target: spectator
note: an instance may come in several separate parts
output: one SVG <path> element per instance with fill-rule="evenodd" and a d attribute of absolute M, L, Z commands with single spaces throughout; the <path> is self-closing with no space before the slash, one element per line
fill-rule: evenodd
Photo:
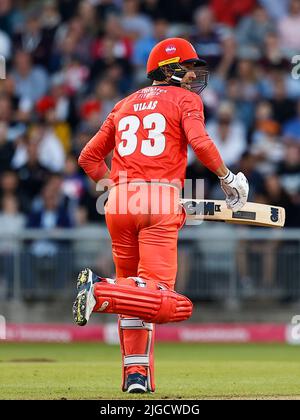
<path fill-rule="evenodd" d="M 81 64 L 88 66 L 92 64 L 92 58 L 90 53 L 92 45 L 93 39 L 92 35 L 89 32 L 89 27 L 85 26 L 84 20 L 78 16 L 71 18 L 70 22 L 66 23 L 58 28 L 55 34 L 53 55 L 52 58 L 52 65 L 54 70 L 56 71 L 67 65 L 72 58 L 76 57 Z"/>
<path fill-rule="evenodd" d="M 83 94 L 86 88 L 86 83 L 89 77 L 90 72 L 87 66 L 83 64 L 78 57 L 74 55 L 74 56 L 70 57 L 70 60 L 66 63 L 62 69 L 61 74 L 65 81 L 66 88 L 70 95 Z"/>
<path fill-rule="evenodd" d="M 95 132 L 89 128 L 86 124 L 82 123 L 83 124 L 79 124 L 76 132 L 74 136 L 72 146 L 73 146 L 72 151 L 73 152 L 78 156 L 84 147 L 93 136 Z"/>
<path fill-rule="evenodd" d="M 68 104 L 63 102 L 59 103 L 60 98 L 56 98 L 53 96 L 46 96 L 37 102 L 37 112 L 40 118 L 48 127 L 48 131 L 54 135 L 59 141 L 61 145 L 66 153 L 70 151 L 71 147 L 71 132 L 69 124 L 66 122 L 59 119 L 63 116 L 63 112 Z M 60 114 L 60 108 L 62 112 Z M 53 139 L 54 142 L 54 136 Z"/>
<path fill-rule="evenodd" d="M 15 49 L 24 51 L 30 55 L 34 64 L 42 66 L 46 69 L 49 63 L 49 59 L 52 47 L 53 39 L 53 33 L 50 32 L 43 29 L 42 25 L 42 21 L 40 18 L 41 10 L 38 8 L 34 10 L 27 16 L 24 28 L 20 32 L 16 34 L 13 41 Z"/>
<path fill-rule="evenodd" d="M 11 163 L 14 153 L 14 148 L 12 142 L 9 142 L 7 139 L 8 128 L 6 123 L 2 122 L 0 122 L 0 177 L 2 173 L 2 172 L 7 170 L 11 167 Z"/>
<path fill-rule="evenodd" d="M 94 44 L 92 47 L 92 55 L 94 59 L 110 58 L 122 60 L 130 60 L 132 53 L 132 41 L 125 31 L 122 27 L 122 22 L 119 16 L 113 15 L 109 15 L 105 23 L 104 31 L 104 35 L 102 38 L 101 36 L 96 39 Z M 112 49 L 109 47 L 112 46 Z"/>
<path fill-rule="evenodd" d="M 245 151 L 247 147 L 246 134 L 245 128 L 242 123 L 234 119 L 234 106 L 228 102 L 223 102 L 219 107 L 216 120 L 209 121 L 207 125 L 207 132 L 214 141 L 220 152 L 226 165 L 230 167 L 237 164 L 242 155 Z"/>
<path fill-rule="evenodd" d="M 68 123 L 72 129 L 75 129 L 78 122 L 78 119 L 74 97 L 75 96 L 70 95 L 67 88 L 63 74 L 57 73 L 52 76 L 50 84 L 50 88 L 49 95 L 53 98 L 55 105 L 55 120 L 58 122 L 68 122 Z"/>
<path fill-rule="evenodd" d="M 19 204 L 16 196 L 12 195 L 6 195 L 0 199 L 0 224 L 1 228 L 0 251 L 0 300 L 2 296 L 3 298 L 11 297 L 11 293 L 13 288 L 14 276 L 14 260 L 16 253 L 20 251 L 19 241 L 15 240 L 25 226 L 25 216 L 19 212 Z"/>
<path fill-rule="evenodd" d="M 4 93 L 1 95 L 0 96 L 0 121 L 8 125 L 12 122 L 12 104 L 11 97 L 8 95 Z"/>
<path fill-rule="evenodd" d="M 52 39 L 61 22 L 61 16 L 58 7 L 57 1 L 55 0 L 46 0 L 43 5 L 43 7 L 41 17 L 42 27 L 45 32 L 50 35 Z"/>
<path fill-rule="evenodd" d="M 16 234 L 20 232 L 25 225 L 25 218 L 23 214 L 19 210 L 19 205 L 17 197 L 13 195 L 5 195 L 1 200 L 0 220 L 1 230 L 1 235 L 10 234 Z M 13 241 L 9 241 L 6 237 L 5 248 L 6 252 L 11 252 L 13 247 Z"/>
<path fill-rule="evenodd" d="M 145 15 L 140 12 L 140 0 L 123 0 L 123 8 L 122 12 L 121 24 L 126 33 L 134 40 L 140 38 L 144 38 L 152 36 L 153 25 L 151 20 Z"/>
<path fill-rule="evenodd" d="M 285 227 L 300 227 L 300 221 L 299 216 L 300 208 L 299 204 L 295 204 L 290 196 L 282 186 L 279 178 L 276 174 L 272 174 L 265 178 L 263 193 L 262 195 L 256 195 L 256 202 L 271 203 L 275 206 L 281 206 L 285 208 L 286 212 L 286 220 Z"/>
<path fill-rule="evenodd" d="M 10 36 L 12 35 L 14 31 L 17 18 L 17 11 L 14 9 L 12 0 L 2 0 L 0 3 L 0 28 L 4 31 Z"/>
<path fill-rule="evenodd" d="M 96 2 L 96 8 L 99 21 L 100 19 L 107 20 L 108 16 L 113 14 L 118 15 L 119 13 L 120 15 L 122 2 L 118 0 L 104 0 Z"/>
<path fill-rule="evenodd" d="M 50 238 L 37 240 L 27 244 L 28 252 L 24 256 L 23 266 L 24 274 L 23 272 L 24 289 L 31 288 L 32 281 L 37 275 L 37 279 L 35 283 L 36 289 L 40 289 L 44 292 L 45 283 L 49 277 L 52 279 L 51 286 L 57 290 L 65 280 L 68 270 L 66 270 L 71 258 L 69 241 L 59 241 Z M 50 232 L 54 229 L 59 228 L 69 229 L 73 226 L 72 220 L 68 211 L 68 208 L 61 203 L 61 192 L 53 187 L 49 182 L 43 189 L 42 194 L 41 207 L 37 209 L 32 210 L 28 217 L 27 224 L 27 228 L 42 229 Z M 43 280 L 41 286 L 39 279 Z"/>
<path fill-rule="evenodd" d="M 2 172 L 0 180 L 0 197 L 2 200 L 7 196 L 13 196 L 17 197 L 20 195 L 19 184 L 19 180 L 17 175 L 14 171 L 10 170 L 5 170 L 7 171 Z"/>
<path fill-rule="evenodd" d="M 300 47 L 300 0 L 291 0 L 290 2 L 289 11 L 288 15 L 281 18 L 278 23 L 278 28 L 280 39 L 281 46 L 286 55 L 290 59 L 294 55 L 299 53 Z"/>
<path fill-rule="evenodd" d="M 245 126 L 248 131 L 253 124 L 255 105 L 255 101 L 259 98 L 260 92 L 260 86 L 258 76 L 257 63 L 252 60 L 243 59 L 237 62 L 235 77 L 230 78 L 225 84 L 225 95 L 228 100 L 232 101 L 235 105 L 237 116 Z"/>
<path fill-rule="evenodd" d="M 81 121 L 80 125 L 80 129 L 83 129 L 94 134 L 98 131 L 99 127 L 113 108 L 114 106 L 120 99 L 117 95 L 117 89 L 115 81 L 109 78 L 105 78 L 97 82 L 94 95 L 89 98 L 81 104 L 80 111 Z"/>
<path fill-rule="evenodd" d="M 273 90 L 270 102 L 272 106 L 273 114 L 276 121 L 282 124 L 286 122 L 295 116 L 296 106 L 295 101 L 288 96 L 286 83 L 284 78 L 282 72 L 274 72 L 272 91 Z"/>
<path fill-rule="evenodd" d="M 91 34 L 92 34 L 96 31 L 97 27 L 97 15 L 95 6 L 95 2 L 87 0 L 81 0 L 78 6 L 78 13 L 77 11 L 78 16 L 82 23 L 85 29 Z"/>
<path fill-rule="evenodd" d="M 96 190 L 95 184 L 92 180 L 88 179 L 87 181 L 87 185 L 82 196 L 79 202 L 79 207 L 82 217 L 82 222 L 84 219 L 85 223 L 94 223 L 98 222 L 102 220 L 104 223 L 104 217 L 98 213 L 96 203 L 97 200 L 100 195 L 100 192 Z"/>
<path fill-rule="evenodd" d="M 240 95 L 243 99 L 252 103 L 258 99 L 259 95 L 259 84 L 257 64 L 255 61 L 248 59 L 240 59 L 237 64 L 237 78 L 239 82 Z"/>
<path fill-rule="evenodd" d="M 132 40 L 129 38 L 122 28 L 120 19 L 114 15 L 110 15 L 107 19 L 105 26 L 105 33 L 103 37 L 99 37 L 93 44 L 92 51 L 92 56 L 95 61 L 92 71 L 91 77 L 94 81 L 105 76 L 114 80 L 118 85 L 118 89 L 122 92 L 129 91 L 131 84 L 132 67 L 131 62 L 133 46 Z"/>
<path fill-rule="evenodd" d="M 259 2 L 264 8 L 267 12 L 270 17 L 277 21 L 287 15 L 290 2 L 290 0 L 282 0 L 278 1 L 270 0 L 259 0 Z"/>
<path fill-rule="evenodd" d="M 239 241 L 238 248 L 237 261 L 243 297 L 252 297 L 256 294 L 255 286 L 250 274 L 250 255 L 253 259 L 253 254 L 261 254 L 261 272 L 260 276 L 263 289 L 273 289 L 276 277 L 276 272 L 279 264 L 278 259 L 278 253 L 281 243 L 275 239 L 271 241 L 265 240 L 261 241 Z M 285 226 L 291 227 L 295 227 L 299 226 L 299 218 L 298 216 L 300 208 L 294 205 L 290 197 L 281 185 L 279 179 L 276 175 L 272 174 L 264 178 L 261 190 L 255 197 L 255 202 L 266 204 L 271 204 L 275 206 L 284 206 L 286 210 L 286 222 Z"/>
<path fill-rule="evenodd" d="M 255 201 L 256 195 L 262 193 L 263 178 L 261 174 L 257 170 L 257 166 L 256 168 L 257 163 L 255 158 L 250 152 L 245 152 L 242 156 L 237 166 L 235 166 L 235 170 L 238 174 L 238 172 L 243 172 L 247 178 L 249 182 L 250 189 L 249 190 L 249 194 L 248 201 L 252 202 Z"/>
<path fill-rule="evenodd" d="M 33 137 L 25 140 L 26 162 L 17 168 L 17 172 L 20 182 L 20 189 L 25 198 L 25 203 L 24 207 L 26 212 L 31 208 L 32 201 L 39 195 L 42 189 L 45 184 L 50 173 L 48 169 L 44 166 L 42 164 L 39 159 L 39 148 L 38 144 Z"/>
<path fill-rule="evenodd" d="M 278 163 L 276 173 L 280 180 L 282 186 L 293 198 L 294 202 L 300 204 L 300 145 L 293 143 L 288 143 L 285 148 L 285 153 L 282 161 Z"/>
<path fill-rule="evenodd" d="M 211 0 L 211 6 L 216 18 L 217 22 L 230 26 L 235 27 L 239 20 L 246 15 L 249 15 L 255 6 L 256 0 L 242 0 L 244 1 L 236 0 L 232 0 L 229 2 L 226 0 Z"/>
<path fill-rule="evenodd" d="M 113 80 L 107 78 L 100 80 L 97 84 L 95 88 L 95 96 L 101 104 L 101 113 L 100 120 L 101 122 L 105 120 L 107 116 L 112 110 L 116 103 L 122 99 L 118 95 L 117 87 Z"/>
<path fill-rule="evenodd" d="M 280 125 L 276 122 L 271 120 L 264 120 L 266 121 L 261 121 L 253 135 L 252 144 L 250 151 L 255 158 L 257 163 L 256 168 L 262 175 L 266 175 L 274 173 L 276 165 L 283 157 L 284 151 L 284 147 L 281 140 L 279 136 Z"/>
<path fill-rule="evenodd" d="M 17 138 L 19 136 L 23 134 L 25 130 L 25 125 L 21 122 L 23 118 L 20 118 L 20 112 L 13 109 L 14 105 L 11 95 L 9 93 L 5 93 L 0 96 L 0 123 L 3 123 L 3 127 L 6 126 L 6 138 L 8 142 L 14 142 Z M 10 82 L 9 80 L 5 80 L 7 86 Z"/>
<path fill-rule="evenodd" d="M 63 179 L 61 188 L 64 195 L 76 206 L 82 196 L 84 192 L 84 184 L 83 177 L 80 173 L 77 162 L 77 158 L 73 154 L 69 154 L 66 159 Z"/>
<path fill-rule="evenodd" d="M 0 28 L 0 55 L 6 59 L 7 60 L 9 60 L 11 57 L 12 49 L 12 45 L 11 40 L 4 30 L 3 32 Z"/>
<path fill-rule="evenodd" d="M 81 127 L 83 127 L 84 126 L 86 130 L 96 133 L 97 132 L 99 128 L 99 124 L 101 116 L 101 111 L 102 107 L 100 101 L 96 99 L 89 99 L 83 103 L 80 109 L 81 123 Z"/>
<path fill-rule="evenodd" d="M 154 21 L 158 19 L 162 18 L 163 13 L 161 9 L 161 1 L 159 0 L 142 0 L 141 3 L 141 12 L 148 16 Z"/>
<path fill-rule="evenodd" d="M 266 100 L 262 100 L 256 103 L 255 116 L 255 120 L 253 125 L 253 129 L 251 133 L 252 135 L 257 131 L 259 131 L 262 126 L 266 123 L 271 122 L 275 122 L 274 118 L 271 104 L 267 101 Z"/>
<path fill-rule="evenodd" d="M 253 11 L 250 16 L 245 16 L 240 22 L 237 28 L 237 39 L 239 47 L 239 54 L 244 56 L 248 58 L 257 58 L 261 57 L 262 53 L 262 47 L 265 37 L 267 33 L 275 30 L 275 26 L 264 8 L 259 5 L 257 5 Z"/>
<path fill-rule="evenodd" d="M 273 82 L 271 81 L 272 75 L 276 80 L 277 75 L 281 72 L 285 82 L 286 92 L 287 96 L 292 99 L 298 99 L 300 95 L 300 85 L 298 80 L 290 76 L 291 66 L 290 60 L 286 56 L 283 50 L 280 45 L 280 42 L 278 34 L 273 32 L 269 32 L 266 36 L 264 44 L 264 57 L 259 61 L 266 73 L 264 76 L 265 81 L 263 81 L 262 85 L 270 83 L 268 90 L 272 92 L 273 87 L 272 86 Z M 270 96 L 270 92 L 268 95 Z"/>
<path fill-rule="evenodd" d="M 288 140 L 292 140 L 297 141 L 300 145 L 300 100 L 298 100 L 297 105 L 297 114 L 294 119 L 289 120 L 284 124 L 283 129 L 283 136 Z"/>
<path fill-rule="evenodd" d="M 155 44 L 168 37 L 168 33 L 169 25 L 165 19 L 161 19 L 161 18 L 154 21 L 153 26 L 153 32 L 150 36 L 142 37 L 136 40 L 134 44 L 133 57 L 133 63 L 135 67 L 135 80 L 138 85 L 146 82 L 146 77 L 144 69 L 146 65 L 149 54 Z"/>
<path fill-rule="evenodd" d="M 27 226 L 32 228 L 53 229 L 57 227 L 70 228 L 72 225 L 71 219 L 65 208 L 60 205 L 60 192 L 49 188 L 48 188 L 46 184 L 42 192 L 42 209 L 32 211 L 29 215 Z"/>
<path fill-rule="evenodd" d="M 261 65 L 263 66 L 264 70 L 268 71 L 272 68 L 284 70 L 289 70 L 290 65 L 289 61 L 285 57 L 283 49 L 281 48 L 279 36 L 278 36 L 277 32 L 267 32 L 264 39 L 263 50 L 263 56 L 260 61 Z"/>
<path fill-rule="evenodd" d="M 218 72 L 226 73 L 229 69 L 233 61 L 235 54 L 235 45 L 232 32 L 228 29 L 217 25 L 213 12 L 209 7 L 204 6 L 204 7 L 197 9 L 195 13 L 195 27 L 191 36 L 191 40 L 197 51 L 200 56 L 207 61 L 211 69 L 217 69 Z"/>
<path fill-rule="evenodd" d="M 11 76 L 15 84 L 15 94 L 29 109 L 33 108 L 35 102 L 43 96 L 46 92 L 48 88 L 48 76 L 46 72 L 41 67 L 33 66 L 31 57 L 29 53 L 24 51 L 18 50 L 15 54 L 14 61 L 14 65 L 12 69 Z"/>
<path fill-rule="evenodd" d="M 29 141 L 25 142 L 25 143 L 21 141 L 17 146 L 13 161 L 13 167 L 18 168 L 27 163 L 29 158 L 29 151 L 33 143 L 35 148 L 37 148 L 38 154 L 38 161 L 51 172 L 58 172 L 63 170 L 65 157 L 63 148 L 59 140 L 56 136 L 51 126 L 48 126 L 43 123 L 37 123 L 30 129 L 29 136 Z"/>

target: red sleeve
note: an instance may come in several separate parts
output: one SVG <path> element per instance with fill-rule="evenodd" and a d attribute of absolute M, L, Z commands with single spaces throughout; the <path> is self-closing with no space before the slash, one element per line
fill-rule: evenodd
<path fill-rule="evenodd" d="M 193 96 L 185 97 L 180 106 L 182 114 L 181 120 L 182 126 L 188 142 L 191 146 L 200 162 L 210 170 L 214 172 L 221 166 L 223 162 L 221 157 L 217 148 L 207 133 L 205 128 L 202 99 L 194 94 L 190 94 Z"/>
<path fill-rule="evenodd" d="M 91 140 L 89 141 L 81 152 L 78 162 L 88 176 L 96 182 L 100 180 L 104 175 L 107 172 L 108 168 L 104 160 L 104 159 L 113 149 L 115 145 L 115 133 L 114 116 L 115 108 L 109 115 L 99 130 Z"/>

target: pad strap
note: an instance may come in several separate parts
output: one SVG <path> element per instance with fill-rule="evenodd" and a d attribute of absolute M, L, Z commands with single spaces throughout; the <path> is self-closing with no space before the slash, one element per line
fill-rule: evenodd
<path fill-rule="evenodd" d="M 121 318 L 120 321 L 120 328 L 123 329 L 145 329 L 151 331 L 153 330 L 153 325 L 152 323 L 148 323 L 138 318 Z"/>
<path fill-rule="evenodd" d="M 126 367 L 135 365 L 142 366 L 149 366 L 149 355 L 127 355 L 129 356 L 124 356 L 124 366 Z"/>

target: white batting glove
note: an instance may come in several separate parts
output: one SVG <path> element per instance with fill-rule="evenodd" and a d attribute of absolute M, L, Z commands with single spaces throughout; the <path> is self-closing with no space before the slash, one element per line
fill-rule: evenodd
<path fill-rule="evenodd" d="M 247 202 L 249 190 L 249 185 L 247 179 L 244 174 L 240 172 L 236 175 L 229 171 L 225 177 L 219 177 L 220 181 L 221 187 L 225 194 L 227 207 L 228 208 L 235 212 L 239 211 L 245 204 Z"/>

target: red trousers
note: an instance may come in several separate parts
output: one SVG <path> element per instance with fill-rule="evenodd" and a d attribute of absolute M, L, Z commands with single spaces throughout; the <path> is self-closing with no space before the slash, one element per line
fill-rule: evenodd
<path fill-rule="evenodd" d="M 185 220 L 185 215 L 179 203 L 179 190 L 175 187 L 162 184 L 157 185 L 142 183 L 135 186 L 135 191 L 129 191 L 125 185 L 112 187 L 105 209 L 107 226 L 112 240 L 112 249 L 117 277 L 139 277 L 153 280 L 169 288 L 174 290 L 177 270 L 177 246 L 178 232 Z M 144 330 L 124 330 L 122 336 L 123 343 L 121 345 L 126 354 L 143 354 L 147 345 L 148 332 Z M 133 366 L 127 368 L 127 374 L 137 372 L 145 374 L 145 367 Z"/>

